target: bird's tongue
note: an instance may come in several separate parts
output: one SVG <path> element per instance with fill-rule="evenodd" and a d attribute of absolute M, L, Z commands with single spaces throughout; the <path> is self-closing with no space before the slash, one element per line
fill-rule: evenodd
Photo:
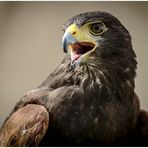
<path fill-rule="evenodd" d="M 70 46 L 71 52 L 71 58 L 72 62 L 73 62 L 79 59 L 80 57 L 80 56 L 93 49 L 94 45 L 93 43 L 89 42 L 77 42 L 75 43 Z"/>
<path fill-rule="evenodd" d="M 71 53 L 71 58 L 72 62 L 76 61 L 78 59 L 80 59 L 78 58 L 82 55 L 81 54 L 77 54 L 73 53 L 72 55 Z"/>

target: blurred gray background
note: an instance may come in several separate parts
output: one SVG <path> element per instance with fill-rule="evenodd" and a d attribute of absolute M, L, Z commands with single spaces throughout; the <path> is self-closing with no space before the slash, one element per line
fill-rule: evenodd
<path fill-rule="evenodd" d="M 65 22 L 69 18 L 74 15 L 82 12 L 98 10 L 110 12 L 118 18 L 122 22 L 132 35 L 132 39 L 133 47 L 137 55 L 138 65 L 136 81 L 136 91 L 139 97 L 140 97 L 141 107 L 148 110 L 148 82 L 147 78 L 148 74 L 148 50 L 147 46 L 148 42 L 148 2 L 103 2 L 97 1 L 99 2 L 0 2 L 0 127 L 6 117 L 10 112 L 19 98 L 25 94 L 25 93 L 39 85 L 48 75 L 60 62 L 64 55 L 61 44 L 62 32 L 61 27 Z"/>

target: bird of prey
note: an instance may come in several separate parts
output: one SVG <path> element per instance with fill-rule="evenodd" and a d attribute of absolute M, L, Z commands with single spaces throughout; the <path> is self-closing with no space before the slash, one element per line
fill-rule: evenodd
<path fill-rule="evenodd" d="M 118 19 L 109 13 L 98 11 L 87 12 L 76 15 L 68 20 L 63 27 L 64 33 L 62 42 L 64 51 L 66 55 L 58 67 L 48 76 L 46 80 L 35 89 L 30 91 L 24 96 L 20 100 L 16 105 L 13 110 L 5 121 L 0 131 L 0 146 L 139 146 L 148 145 L 148 112 L 140 109 L 139 99 L 134 90 L 135 86 L 134 79 L 136 75 L 137 62 L 135 53 L 132 47 L 131 41 L 131 37 L 128 31 L 121 23 Z"/>

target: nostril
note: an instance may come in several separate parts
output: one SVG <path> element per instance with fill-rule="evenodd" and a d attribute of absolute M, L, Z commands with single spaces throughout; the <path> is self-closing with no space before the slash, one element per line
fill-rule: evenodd
<path fill-rule="evenodd" d="M 71 34 L 76 35 L 76 31 L 75 31 Z"/>

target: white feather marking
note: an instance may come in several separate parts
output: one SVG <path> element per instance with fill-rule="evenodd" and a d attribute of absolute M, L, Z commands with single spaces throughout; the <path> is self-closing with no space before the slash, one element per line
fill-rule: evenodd
<path fill-rule="evenodd" d="M 125 69 L 125 72 L 129 72 L 131 69 L 129 67 Z"/>
<path fill-rule="evenodd" d="M 94 124 L 98 124 L 98 118 L 97 117 L 93 120 Z"/>

